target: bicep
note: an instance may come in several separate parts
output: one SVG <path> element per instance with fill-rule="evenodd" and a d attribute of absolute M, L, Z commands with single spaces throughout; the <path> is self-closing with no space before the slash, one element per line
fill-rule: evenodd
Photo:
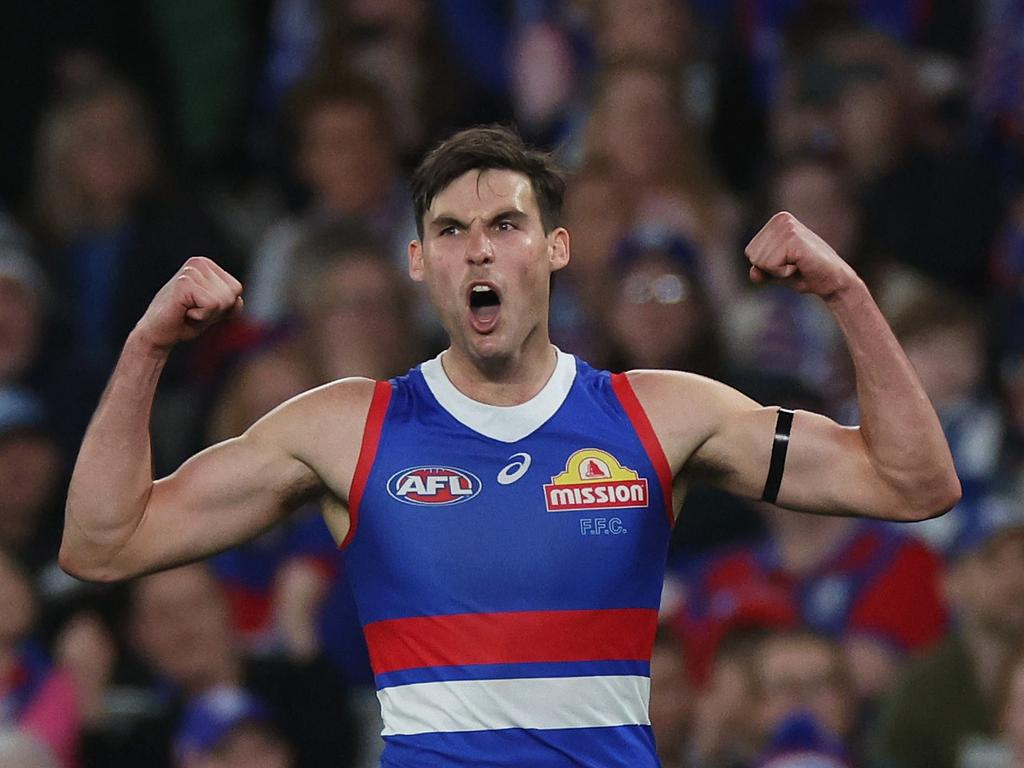
<path fill-rule="evenodd" d="M 124 548 L 122 556 L 130 570 L 155 570 L 205 557 L 249 540 L 270 527 L 305 500 L 314 498 L 324 490 L 319 478 L 311 468 L 255 429 L 243 435 L 210 447 L 190 458 L 176 472 L 154 483 L 139 524 Z"/>
<path fill-rule="evenodd" d="M 794 413 L 777 500 L 780 506 L 808 512 L 891 517 L 899 512 L 900 499 L 875 470 L 861 432 L 858 428 L 842 426 L 820 414 L 799 410 Z M 748 498 L 760 499 L 768 476 L 779 408 L 763 407 L 743 396 L 717 398 L 718 425 L 692 458 L 692 467 L 726 490 Z"/>

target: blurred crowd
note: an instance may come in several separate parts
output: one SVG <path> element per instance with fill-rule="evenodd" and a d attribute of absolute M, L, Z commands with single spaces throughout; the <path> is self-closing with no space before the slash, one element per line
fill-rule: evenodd
<path fill-rule="evenodd" d="M 79 583 L 56 566 L 64 493 L 77 446 L 125 337 L 156 291 L 191 254 L 207 254 L 245 281 L 246 313 L 173 353 L 153 410 L 155 472 L 166 475 L 196 449 L 239 433 L 291 395 L 341 376 L 394 376 L 443 348 L 442 330 L 404 271 L 405 246 L 416 235 L 406 178 L 424 150 L 461 126 L 500 121 L 556 154 L 570 173 L 564 220 L 572 235 L 572 263 L 552 284 L 552 338 L 597 366 L 682 368 L 725 380 L 761 402 L 819 410 L 848 425 L 857 422 L 855 383 L 840 334 L 820 301 L 778 286 L 750 287 L 742 248 L 773 211 L 789 210 L 831 244 L 865 279 L 911 359 L 943 423 L 963 485 L 963 501 L 944 517 L 909 526 L 798 514 L 695 487 L 676 526 L 652 665 L 651 718 L 664 768 L 1024 768 L 1024 3 L 1015 0 L 434 0 L 53 0 L 0 5 L 0 41 L 7 56 L 0 92 L 0 472 L 0 765 L 12 768 L 334 768 L 375 766 L 380 744 L 373 680 L 340 555 L 314 507 L 250 544 L 203 563 L 113 586 Z"/>

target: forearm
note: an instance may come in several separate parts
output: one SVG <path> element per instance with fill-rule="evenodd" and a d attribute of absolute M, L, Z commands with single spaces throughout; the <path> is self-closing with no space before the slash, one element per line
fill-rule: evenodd
<path fill-rule="evenodd" d="M 910 363 L 863 282 L 858 278 L 847 287 L 828 298 L 826 302 L 841 328 L 854 365 L 860 417 L 860 432 L 873 467 L 880 479 L 904 499 L 909 508 L 906 512 L 915 517 L 926 517 L 948 509 L 959 497 L 959 487 L 948 446 L 937 416 Z"/>
<path fill-rule="evenodd" d="M 69 487 L 60 560 L 64 568 L 82 576 L 100 578 L 103 569 L 130 538 L 142 518 L 153 484 L 149 423 L 155 391 L 168 353 L 150 345 L 134 332 L 129 338 L 85 435 L 75 466 Z"/>

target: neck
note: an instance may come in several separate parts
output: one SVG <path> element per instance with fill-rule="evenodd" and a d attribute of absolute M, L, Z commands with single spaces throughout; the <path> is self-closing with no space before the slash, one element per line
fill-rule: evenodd
<path fill-rule="evenodd" d="M 454 344 L 443 354 L 441 360 L 445 373 L 456 388 L 469 398 L 486 404 L 503 406 L 518 405 L 526 402 L 538 394 L 550 378 L 556 366 L 557 354 L 546 334 L 535 343 L 527 343 L 513 355 L 498 359 L 480 358 L 467 353 Z"/>

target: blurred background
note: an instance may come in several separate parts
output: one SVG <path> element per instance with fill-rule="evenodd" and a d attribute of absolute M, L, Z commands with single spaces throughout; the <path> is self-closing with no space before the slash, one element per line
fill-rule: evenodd
<path fill-rule="evenodd" d="M 165 475 L 193 451 L 239 432 L 287 397 L 339 376 L 393 376 L 444 347 L 440 327 L 404 272 L 405 248 L 415 231 L 406 179 L 424 151 L 459 127 L 501 121 L 554 153 L 571 173 L 564 221 L 572 233 L 572 264 L 553 282 L 552 333 L 557 344 L 603 367 L 675 367 L 722 378 L 762 402 L 820 410 L 849 425 L 858 421 L 852 371 L 836 327 L 819 301 L 776 287 L 750 288 L 741 250 L 772 212 L 787 209 L 827 240 L 864 277 L 911 358 L 944 424 L 965 491 L 958 508 L 933 522 L 902 525 L 800 515 L 694 488 L 675 529 L 652 672 L 652 722 L 665 768 L 1023 768 L 1024 736 L 1024 1 L 1002 0 L 44 0 L 0 6 L 0 485 L 0 767 L 375 767 L 380 748 L 377 701 L 343 564 L 316 510 L 209 562 L 106 588 L 77 582 L 55 565 L 66 482 L 82 434 L 126 335 L 157 290 L 191 254 L 208 254 L 246 282 L 246 315 L 175 351 L 161 384 L 152 425 L 157 473 Z"/>

